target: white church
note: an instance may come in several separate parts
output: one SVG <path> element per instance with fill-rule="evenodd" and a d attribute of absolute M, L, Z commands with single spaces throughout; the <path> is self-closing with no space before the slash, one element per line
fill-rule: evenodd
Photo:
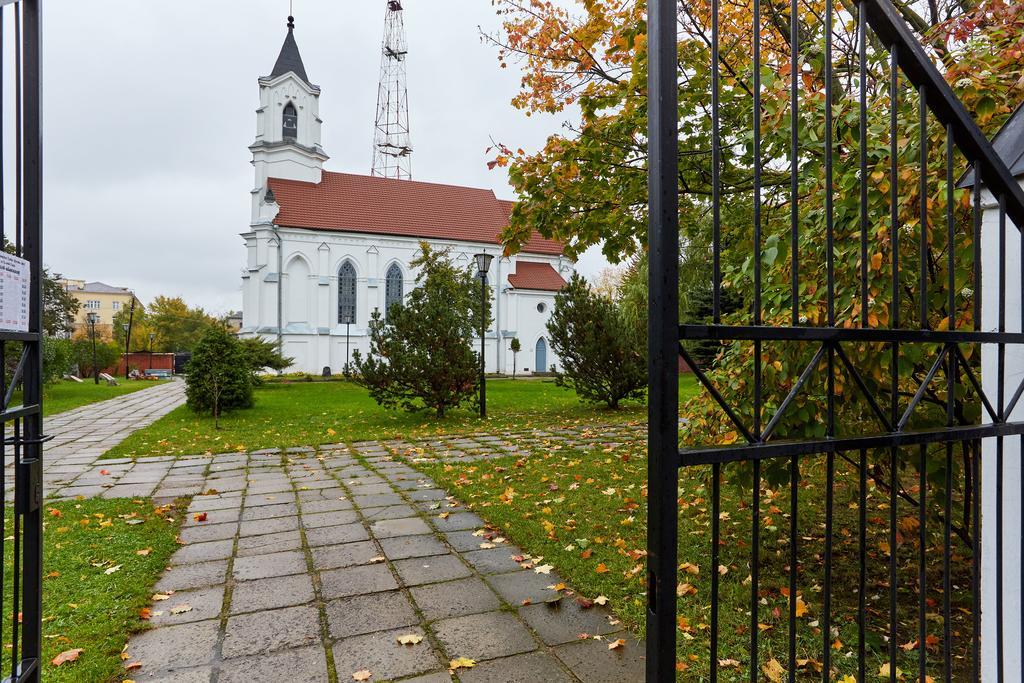
<path fill-rule="evenodd" d="M 545 372 L 561 364 L 548 343 L 546 326 L 557 294 L 576 265 L 564 255 L 561 244 L 534 234 L 521 253 L 505 257 L 499 235 L 506 225 L 514 202 L 499 200 L 491 190 L 333 172 L 323 169 L 328 157 L 321 145 L 322 121 L 318 115 L 320 88 L 308 79 L 295 39 L 293 19 L 289 18 L 287 36 L 271 75 L 259 79 L 260 106 L 257 112 L 257 135 L 251 149 L 255 171 L 251 225 L 243 237 L 248 255 L 242 276 L 243 308 L 242 336 L 260 336 L 282 344 L 285 355 L 295 359 L 291 370 L 320 374 L 326 367 L 336 374 L 342 371 L 353 350 L 366 354 L 369 348 L 368 323 L 375 309 L 383 314 L 391 303 L 401 300 L 415 284 L 415 273 L 409 264 L 418 256 L 420 241 L 426 241 L 469 268 L 476 253 L 494 255 L 487 278 L 493 293 L 494 324 L 485 336 L 486 371 L 512 374 L 511 340 L 518 337 L 521 347 L 516 364 L 518 373 Z"/>

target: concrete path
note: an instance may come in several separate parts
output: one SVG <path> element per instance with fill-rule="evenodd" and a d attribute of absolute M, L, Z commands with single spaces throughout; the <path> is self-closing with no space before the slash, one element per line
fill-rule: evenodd
<path fill-rule="evenodd" d="M 563 588 L 556 573 L 508 542 L 400 458 L 395 443 L 366 442 L 354 445 L 251 453 L 155 462 L 148 471 L 162 480 L 145 484 L 163 495 L 187 486 L 204 491 L 193 499 L 177 551 L 155 589 L 170 598 L 152 603 L 152 629 L 133 637 L 127 647 L 133 680 L 191 682 L 400 680 L 419 682 L 627 682 L 643 680 L 643 645 L 625 633 L 610 612 Z M 449 669 L 458 658 L 475 659 L 475 667 Z"/>

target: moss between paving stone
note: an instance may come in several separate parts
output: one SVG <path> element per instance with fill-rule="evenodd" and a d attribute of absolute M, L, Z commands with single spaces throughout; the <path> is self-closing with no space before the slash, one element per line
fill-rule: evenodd
<path fill-rule="evenodd" d="M 119 656 L 130 634 L 148 626 L 140 617 L 140 610 L 148 605 L 153 586 L 175 549 L 182 507 L 176 505 L 157 515 L 150 500 L 138 499 L 86 499 L 47 504 L 44 509 L 44 643 L 42 679 L 48 682 L 121 680 L 122 662 Z M 11 605 L 13 543 L 5 542 L 4 605 Z M 77 661 L 54 667 L 50 662 L 58 653 L 76 648 L 84 649 Z M 10 669 L 10 626 L 4 625 L 3 671 Z M 9 507 L 5 519 L 5 538 L 13 533 L 13 515 Z"/>

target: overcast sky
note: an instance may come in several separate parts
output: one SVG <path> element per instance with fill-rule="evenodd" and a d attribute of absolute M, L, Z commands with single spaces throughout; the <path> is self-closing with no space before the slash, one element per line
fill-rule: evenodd
<path fill-rule="evenodd" d="M 212 0 L 186 3 L 149 0 L 48 0 L 44 6 L 45 262 L 67 276 L 133 288 L 145 303 L 157 294 L 178 295 L 217 314 L 241 307 L 240 270 L 245 258 L 240 234 L 248 229 L 253 172 L 248 147 L 254 140 L 259 77 L 270 73 L 285 36 L 289 0 Z M 408 71 L 414 179 L 490 188 L 501 198 L 515 198 L 503 171 L 485 168 L 491 138 L 529 150 L 538 148 L 566 117 L 525 116 L 508 104 L 520 81 L 517 69 L 500 70 L 492 47 L 481 43 L 478 26 L 492 31 L 500 26 L 491 0 L 404 0 L 409 49 Z M 297 41 L 310 79 L 322 88 L 320 111 L 328 170 L 362 173 L 369 172 L 385 0 L 294 0 Z M 580 270 L 592 276 L 604 265 L 599 253 L 583 257 Z"/>

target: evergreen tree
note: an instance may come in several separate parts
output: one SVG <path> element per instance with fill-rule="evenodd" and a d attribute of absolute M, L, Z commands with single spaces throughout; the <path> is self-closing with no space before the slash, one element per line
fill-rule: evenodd
<path fill-rule="evenodd" d="M 248 360 L 238 340 L 220 326 L 210 326 L 196 344 L 191 359 L 187 365 L 186 390 L 187 404 L 194 412 L 211 414 L 215 419 L 215 426 L 219 428 L 219 418 L 224 411 L 236 408 L 250 408 L 253 403 L 253 387 L 252 374 Z"/>
<path fill-rule="evenodd" d="M 255 384 L 263 382 L 260 375 L 268 369 L 278 372 L 282 371 L 290 367 L 295 359 L 283 356 L 280 352 L 277 344 L 259 337 L 252 337 L 238 340 L 249 367 Z"/>
<path fill-rule="evenodd" d="M 553 348 L 562 361 L 564 372 L 556 373 L 556 384 L 574 389 L 581 398 L 587 401 L 605 403 L 612 408 L 617 408 L 623 399 L 641 397 L 647 382 L 646 346 L 644 337 L 612 300 L 593 291 L 582 276 L 575 273 L 569 282 L 556 297 L 555 307 L 547 326 Z"/>
<path fill-rule="evenodd" d="M 518 337 L 514 337 L 511 341 L 509 347 L 513 354 L 513 371 L 512 375 L 513 379 L 515 379 L 517 368 L 517 358 L 518 354 L 521 350 L 521 344 Z"/>
<path fill-rule="evenodd" d="M 488 315 L 488 310 L 481 311 L 480 282 L 469 269 L 461 269 L 452 262 L 447 253 L 434 250 L 426 243 L 421 243 L 422 256 L 410 264 L 417 270 L 416 286 L 403 301 L 392 305 L 386 320 L 376 311 L 370 323 L 370 352 L 364 359 L 357 349 L 353 354 L 356 382 L 366 388 L 377 403 L 388 408 L 400 407 L 411 411 L 431 408 L 440 418 L 464 402 L 478 402 L 479 356 L 473 349 L 472 342 L 480 327 L 481 314 Z"/>

